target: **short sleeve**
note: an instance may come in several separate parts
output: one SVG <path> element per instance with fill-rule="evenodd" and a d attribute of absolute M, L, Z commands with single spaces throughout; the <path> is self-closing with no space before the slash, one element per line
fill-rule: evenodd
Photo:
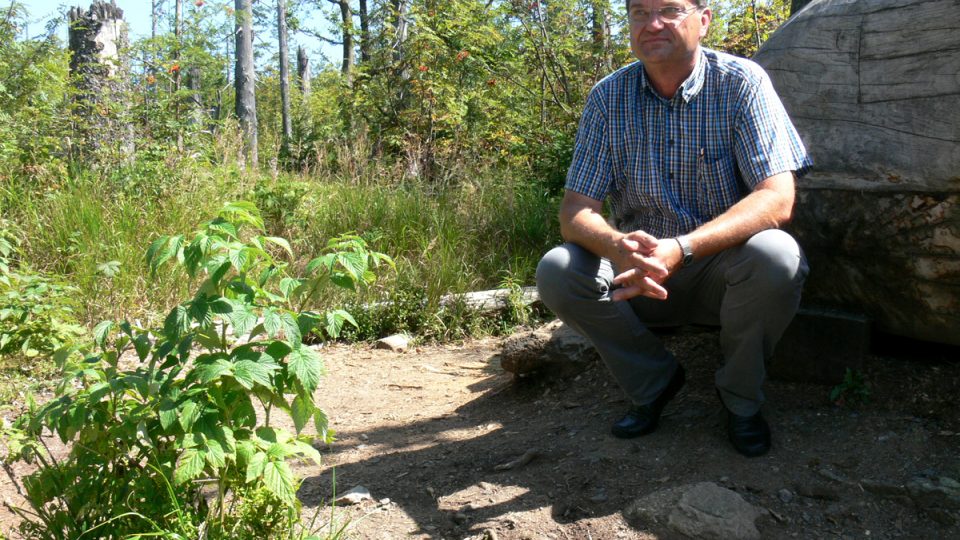
<path fill-rule="evenodd" d="M 565 188 L 597 200 L 604 200 L 609 192 L 612 180 L 612 168 L 607 116 L 600 91 L 596 88 L 590 93 L 581 117 L 575 142 L 571 164 L 567 175 Z"/>
<path fill-rule="evenodd" d="M 765 179 L 780 173 L 792 171 L 799 177 L 806 173 L 813 164 L 796 130 L 766 73 L 761 71 L 759 85 L 755 86 L 752 93 L 748 94 L 743 108 L 739 112 L 735 129 L 734 152 L 744 180 L 751 189 Z"/>

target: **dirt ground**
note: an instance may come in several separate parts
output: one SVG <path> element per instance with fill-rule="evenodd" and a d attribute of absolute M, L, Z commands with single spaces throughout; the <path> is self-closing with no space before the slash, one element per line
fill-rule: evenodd
<path fill-rule="evenodd" d="M 621 512 L 638 498 L 673 486 L 708 481 L 733 490 L 765 513 L 756 522 L 762 538 L 960 538 L 960 510 L 920 506 L 905 495 L 902 486 L 914 480 L 960 479 L 960 423 L 955 394 L 960 385 L 960 359 L 955 358 L 956 349 L 928 349 L 888 344 L 867 359 L 864 372 L 872 397 L 866 405 L 839 407 L 828 399 L 830 387 L 769 381 L 764 411 L 773 429 L 774 447 L 768 455 L 750 460 L 737 454 L 727 442 L 712 381 L 720 359 L 716 333 L 669 336 L 666 341 L 687 368 L 688 384 L 668 409 L 657 433 L 625 442 L 609 435 L 609 426 L 628 406 L 602 364 L 594 364 L 574 379 L 546 379 L 534 377 L 516 380 L 500 369 L 497 355 L 503 339 L 491 338 L 453 345 L 415 347 L 404 354 L 373 349 L 369 346 L 336 346 L 322 351 L 329 371 L 319 390 L 319 400 L 336 432 L 337 442 L 323 450 L 325 466 L 297 468 L 304 479 L 300 492 L 306 516 L 318 513 L 316 526 L 331 522 L 346 526 L 348 539 L 673 539 L 676 534 L 656 523 L 628 523 Z M 357 486 L 365 486 L 373 498 L 354 505 L 329 506 L 333 498 Z M 9 532 L 14 523 L 9 514 L 0 514 L 0 531 Z M 16 496 L 4 477 L 0 497 Z"/>

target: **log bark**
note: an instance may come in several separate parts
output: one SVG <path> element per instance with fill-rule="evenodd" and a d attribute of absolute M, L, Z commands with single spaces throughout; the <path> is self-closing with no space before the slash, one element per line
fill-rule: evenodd
<path fill-rule="evenodd" d="M 868 314 L 882 331 L 927 340 L 960 345 L 960 157 L 960 2 L 953 0 L 875 0 L 867 3 L 844 0 L 815 0 L 781 27 L 754 57 L 767 70 L 814 159 L 814 171 L 798 182 L 798 203 L 793 227 L 813 267 L 804 293 L 806 301 Z"/>
<path fill-rule="evenodd" d="M 236 40 L 235 53 L 236 57 L 235 72 L 236 112 L 244 137 L 244 153 L 245 161 L 253 167 L 257 166 L 258 158 L 257 121 L 255 87 L 255 74 L 253 52 L 252 19 L 252 11 L 251 0 L 235 0 L 236 32 Z"/>

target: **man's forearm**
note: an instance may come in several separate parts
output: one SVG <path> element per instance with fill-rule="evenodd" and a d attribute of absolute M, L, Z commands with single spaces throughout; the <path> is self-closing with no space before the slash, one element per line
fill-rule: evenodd
<path fill-rule="evenodd" d="M 761 182 L 753 192 L 716 218 L 704 224 L 688 235 L 697 258 L 709 256 L 742 243 L 761 231 L 781 227 L 791 220 L 794 203 L 794 185 L 792 172 L 777 174 Z"/>

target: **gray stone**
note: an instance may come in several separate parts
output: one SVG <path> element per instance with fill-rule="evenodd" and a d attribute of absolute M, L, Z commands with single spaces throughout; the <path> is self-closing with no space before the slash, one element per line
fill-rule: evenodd
<path fill-rule="evenodd" d="M 590 364 L 600 358 L 590 342 L 559 321 L 555 321 L 531 331 L 515 334 L 504 341 L 500 355 L 501 368 L 520 377 L 536 373 L 548 376 L 572 377 L 584 371 Z"/>
<path fill-rule="evenodd" d="M 778 498 L 784 503 L 791 503 L 794 499 L 794 494 L 789 489 L 785 489 L 785 488 L 778 491 Z"/>
<path fill-rule="evenodd" d="M 768 366 L 768 373 L 771 378 L 791 382 L 826 384 L 837 384 L 843 381 L 846 369 L 859 370 L 863 365 L 863 358 L 869 347 L 870 335 L 870 322 L 866 317 L 837 311 L 802 307 L 785 331 Z"/>
<path fill-rule="evenodd" d="M 745 501 L 739 494 L 710 482 L 676 487 L 654 493 L 636 501 L 623 512 L 628 521 L 650 524 L 665 525 L 675 532 L 694 538 L 731 540 L 744 539 L 760 539 L 760 534 L 755 525 L 755 520 L 764 512 Z"/>
<path fill-rule="evenodd" d="M 908 493 L 918 507 L 926 509 L 931 508 L 960 509 L 960 488 L 955 480 L 948 478 L 942 478 L 935 480 L 920 478 L 909 482 L 906 486 Z"/>
<path fill-rule="evenodd" d="M 386 349 L 395 352 L 404 352 L 408 349 L 411 339 L 411 337 L 405 334 L 395 334 L 390 336 L 377 340 L 375 347 L 379 349 Z"/>
<path fill-rule="evenodd" d="M 336 504 L 345 505 L 351 505 L 360 503 L 367 500 L 372 500 L 372 497 L 368 489 L 362 486 L 356 486 L 339 496 L 336 500 Z"/>

